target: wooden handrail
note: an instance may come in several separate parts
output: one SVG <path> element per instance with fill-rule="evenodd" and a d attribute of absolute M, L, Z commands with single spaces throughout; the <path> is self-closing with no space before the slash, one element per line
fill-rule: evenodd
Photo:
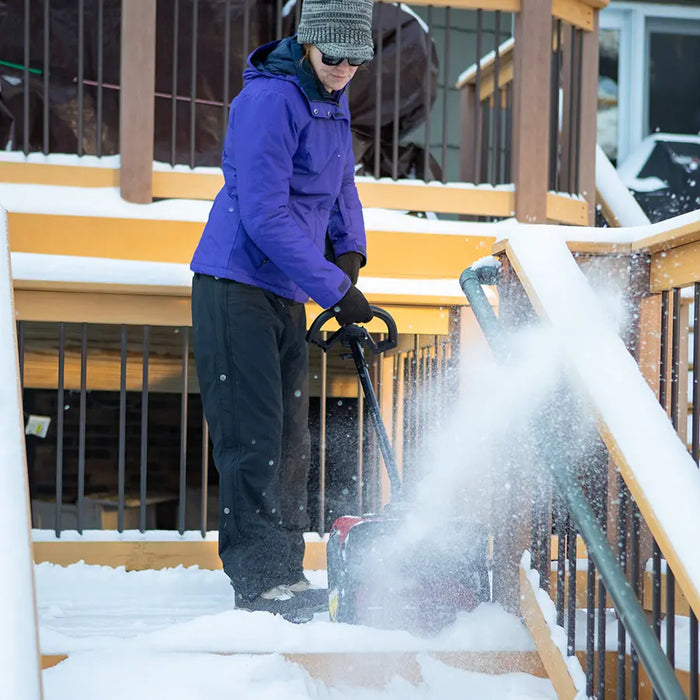
<path fill-rule="evenodd" d="M 527 242 L 523 235 L 511 237 L 495 246 L 505 253 L 538 315 L 557 329 L 574 384 L 585 394 L 596 415 L 600 434 L 683 592 L 696 614 L 700 611 L 700 560 L 694 547 L 700 532 L 695 514 L 700 496 L 700 473 L 654 394 L 642 377 L 638 366 L 613 328 L 596 320 L 592 295 L 577 264 L 561 239 L 531 234 Z M 611 392 L 626 398 L 626 404 L 646 417 L 645 429 L 629 432 L 617 417 Z M 672 502 L 665 486 L 670 480 L 675 484 Z M 664 469 L 650 469 L 647 465 L 651 458 Z M 534 271 L 543 269 L 552 270 L 549 276 Z"/>

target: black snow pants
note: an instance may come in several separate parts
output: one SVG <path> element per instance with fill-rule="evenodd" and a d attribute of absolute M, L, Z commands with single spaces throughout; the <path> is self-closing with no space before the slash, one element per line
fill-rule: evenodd
<path fill-rule="evenodd" d="M 261 288 L 195 273 L 192 290 L 192 310 L 195 359 L 204 411 L 213 443 L 213 457 L 219 475 L 220 495 L 219 552 L 224 568 L 238 594 L 249 599 L 277 585 L 295 583 L 303 576 L 304 532 L 308 527 L 307 488 L 309 461 L 308 396 L 308 353 L 305 339 L 306 321 L 304 305 L 282 298 Z"/>

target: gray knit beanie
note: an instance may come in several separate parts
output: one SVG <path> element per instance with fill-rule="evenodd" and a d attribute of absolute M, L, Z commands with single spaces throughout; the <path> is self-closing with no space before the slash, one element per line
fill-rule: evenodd
<path fill-rule="evenodd" d="M 373 0 L 304 0 L 299 24 L 297 30 L 297 41 L 301 44 L 313 44 L 324 54 L 335 57 L 348 57 L 369 60 L 373 58 L 374 52 L 371 29 L 372 21 Z"/>

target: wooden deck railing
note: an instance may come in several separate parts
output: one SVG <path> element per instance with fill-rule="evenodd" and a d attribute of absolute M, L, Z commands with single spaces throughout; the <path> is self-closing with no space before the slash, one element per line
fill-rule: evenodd
<path fill-rule="evenodd" d="M 426 93 L 416 104 L 424 119 L 415 126 L 423 155 L 415 164 L 432 186 L 420 189 L 420 211 L 494 219 L 515 216 L 522 221 L 591 224 L 595 204 L 594 161 L 597 78 L 597 16 L 605 0 L 419 0 L 412 4 L 426 22 Z M 196 4 L 160 2 L 156 0 L 123 0 L 121 15 L 107 18 L 121 32 L 118 50 L 107 34 L 99 0 L 88 2 L 75 24 L 98 15 L 97 34 L 92 40 L 97 54 L 95 67 L 81 51 L 75 60 L 78 82 L 68 89 L 76 91 L 78 118 L 77 153 L 105 154 L 103 139 L 120 154 L 119 183 L 124 200 L 141 203 L 202 190 L 199 184 L 188 180 L 177 165 L 195 166 L 198 147 L 218 152 L 233 85 L 240 85 L 241 51 L 252 49 L 251 21 L 264 22 L 248 10 L 240 18 L 245 41 L 234 46 L 224 26 L 219 26 L 213 37 L 221 42 L 221 94 L 205 82 L 212 68 L 197 59 L 206 46 L 199 45 L 197 31 L 205 32 L 203 15 L 198 29 Z M 410 211 L 416 210 L 416 188 L 397 187 L 399 154 L 405 139 L 399 128 L 398 98 L 401 82 L 401 16 L 394 21 L 390 3 L 377 2 L 377 7 L 389 8 L 383 22 L 398 22 L 397 27 L 382 26 L 393 38 L 397 61 L 390 66 L 381 63 L 383 39 L 377 46 L 376 70 L 364 89 L 378 96 L 373 136 L 374 164 L 365 168 L 369 180 L 360 183 L 367 206 L 385 206 Z M 476 53 L 460 60 L 477 65 L 475 81 L 484 83 L 479 96 L 487 98 L 488 67 L 480 77 L 482 59 L 491 52 L 501 99 L 491 100 L 490 114 L 463 100 L 460 158 L 472 168 L 460 174 L 450 165 L 456 153 L 460 118 L 454 74 L 463 67 L 454 65 L 455 46 L 463 46 L 467 36 Z M 31 38 L 26 26 L 25 41 L 33 46 L 18 57 L 18 77 L 27 85 L 37 79 L 46 93 L 63 75 L 50 61 L 53 46 L 50 32 Z M 32 103 L 26 100 L 14 148 L 50 154 L 53 149 L 48 126 L 54 114 L 44 99 L 43 114 L 34 114 Z M 96 103 L 95 118 L 110 121 L 96 124 L 94 137 L 83 128 L 83 112 Z M 169 153 L 170 172 L 154 168 L 154 127 L 158 153 Z M 195 144 L 195 124 L 207 123 L 207 143 Z M 274 30 L 280 36 L 294 28 L 283 26 L 280 2 L 276 3 L 281 15 Z M 380 167 L 379 152 L 385 148 L 391 163 Z M 119 80 L 104 73 L 120 64 Z M 499 48 L 512 34 L 513 41 L 501 57 Z M 454 185 L 460 179 L 475 186 L 468 190 Z M 425 167 L 435 160 L 440 176 Z M 51 5 L 46 3 L 31 10 L 39 14 Z M 561 110 L 558 97 L 560 85 L 565 88 Z M 440 56 L 432 44 L 439 35 Z M 473 167 L 484 158 L 489 167 Z"/>

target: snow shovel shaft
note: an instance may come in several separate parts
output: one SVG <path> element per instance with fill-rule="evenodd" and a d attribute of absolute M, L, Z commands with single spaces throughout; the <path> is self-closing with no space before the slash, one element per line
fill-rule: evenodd
<path fill-rule="evenodd" d="M 317 317 L 307 333 L 307 341 L 318 346 L 325 352 L 339 340 L 344 347 L 349 347 L 351 356 L 354 362 L 367 404 L 370 416 L 378 441 L 380 450 L 390 482 L 392 503 L 398 498 L 401 491 L 401 480 L 387 432 L 382 419 L 378 401 L 371 382 L 363 349 L 366 345 L 377 355 L 397 345 L 397 331 L 395 323 L 390 314 L 381 308 L 372 306 L 374 317 L 383 321 L 387 326 L 388 338 L 377 344 L 364 327 L 353 324 L 342 327 L 336 331 L 325 341 L 320 338 L 320 331 L 325 322 L 335 315 L 329 310 L 325 311 Z"/>

